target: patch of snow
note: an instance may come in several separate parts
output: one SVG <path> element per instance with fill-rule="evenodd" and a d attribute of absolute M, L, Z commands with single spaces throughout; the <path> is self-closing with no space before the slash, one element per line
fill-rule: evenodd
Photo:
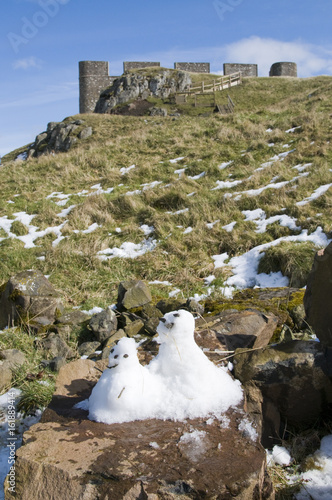
<path fill-rule="evenodd" d="M 303 206 L 311 201 L 312 201 L 318 198 L 324 194 L 332 185 L 332 183 L 330 184 L 323 185 L 316 189 L 313 194 L 301 201 L 296 203 L 297 206 Z"/>
<path fill-rule="evenodd" d="M 205 170 L 204 172 L 201 173 L 197 175 L 193 176 L 188 176 L 188 178 L 193 180 L 197 180 L 205 176 L 206 174 Z"/>
<path fill-rule="evenodd" d="M 227 259 L 229 259 L 228 253 L 223 253 L 219 255 L 213 255 L 212 258 L 213 259 L 215 263 L 214 266 L 216 269 L 224 266 Z"/>
<path fill-rule="evenodd" d="M 152 251 L 156 248 L 157 244 L 157 240 L 155 240 L 148 238 L 137 244 L 130 242 L 125 242 L 119 247 L 108 248 L 97 253 L 99 260 L 105 261 L 116 257 L 123 258 L 128 258 L 133 259 L 143 255 L 148 252 Z"/>
<path fill-rule="evenodd" d="M 235 221 L 232 222 L 224 226 L 221 227 L 228 232 L 232 232 L 237 222 Z"/>
<path fill-rule="evenodd" d="M 63 218 L 61 217 L 66 217 L 76 206 L 77 205 L 72 205 L 67 208 L 63 209 L 60 213 L 57 214 L 57 216 Z"/>
<path fill-rule="evenodd" d="M 289 129 L 284 132 L 287 133 L 292 133 L 296 130 L 302 127 L 300 126 L 296 126 L 294 127 Z"/>
<path fill-rule="evenodd" d="M 177 158 L 169 160 L 169 162 L 173 164 L 174 163 L 176 163 L 184 159 L 186 157 L 177 157 Z"/>
<path fill-rule="evenodd" d="M 188 234 L 192 232 L 193 230 L 193 228 L 189 226 L 189 227 L 186 228 L 183 232 L 183 234 Z"/>
<path fill-rule="evenodd" d="M 243 418 L 240 423 L 238 427 L 238 429 L 242 432 L 245 437 L 249 438 L 253 441 L 256 442 L 258 438 L 258 434 L 256 430 L 253 426 L 251 422 L 246 418 Z"/>
<path fill-rule="evenodd" d="M 125 175 L 126 174 L 131 170 L 135 168 L 135 164 L 132 165 L 128 167 L 124 167 L 120 168 L 120 171 L 121 175 Z"/>
<path fill-rule="evenodd" d="M 224 162 L 220 165 L 218 167 L 219 170 L 223 170 L 224 169 L 233 163 L 233 160 L 226 162 Z"/>
<path fill-rule="evenodd" d="M 204 278 L 204 282 L 206 286 L 207 284 L 207 286 L 211 284 L 216 278 L 214 275 L 209 275 L 208 277 Z"/>
<path fill-rule="evenodd" d="M 153 226 L 149 226 L 146 224 L 144 224 L 140 226 L 140 228 L 143 232 L 145 236 L 147 236 L 152 233 L 154 232 L 154 228 Z"/>
<path fill-rule="evenodd" d="M 237 185 L 242 183 L 244 181 L 239 180 L 229 181 L 220 181 L 218 180 L 216 181 L 217 187 L 211 189 L 211 190 L 215 190 L 222 189 L 231 188 Z"/>
<path fill-rule="evenodd" d="M 220 220 L 218 219 L 211 223 L 206 223 L 206 225 L 208 229 L 212 229 L 214 226 L 216 224 L 220 222 Z"/>

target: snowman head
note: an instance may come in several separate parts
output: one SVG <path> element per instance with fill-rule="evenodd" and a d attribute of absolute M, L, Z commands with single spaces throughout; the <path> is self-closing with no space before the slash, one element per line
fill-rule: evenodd
<path fill-rule="evenodd" d="M 195 320 L 193 316 L 190 312 L 183 310 L 179 310 L 171 312 L 165 314 L 163 318 L 161 318 L 159 324 L 157 328 L 157 332 L 159 335 L 159 341 L 162 343 L 170 343 L 176 340 L 184 341 L 193 339 L 195 326 Z"/>
<path fill-rule="evenodd" d="M 117 371 L 128 371 L 139 366 L 139 361 L 137 355 L 137 345 L 134 339 L 132 338 L 123 337 L 112 349 L 109 356 L 108 368 L 111 370 L 115 369 Z"/>

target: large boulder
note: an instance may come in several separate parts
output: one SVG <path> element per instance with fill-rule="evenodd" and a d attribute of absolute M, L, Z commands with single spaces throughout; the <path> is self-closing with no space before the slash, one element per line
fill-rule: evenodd
<path fill-rule="evenodd" d="M 234 358 L 234 374 L 243 384 L 247 395 L 248 409 L 255 419 L 262 436 L 263 445 L 268 446 L 272 444 L 274 438 L 280 438 L 283 432 L 281 426 L 286 424 L 295 428 L 311 425 L 326 413 L 327 415 L 332 407 L 332 383 L 328 375 L 329 371 L 325 351 L 319 343 L 314 341 L 300 341 L 296 340 L 279 344 L 276 346 L 252 351 L 237 349 Z"/>
<path fill-rule="evenodd" d="M 64 500 L 93 500 L 97 498 L 105 500 L 170 500 L 178 498 L 189 499 L 270 499 L 274 498 L 273 488 L 265 470 L 265 451 L 258 442 L 249 437 L 247 424 L 240 409 L 229 411 L 223 422 L 198 419 L 179 422 L 156 420 L 148 420 L 108 425 L 87 420 L 87 411 L 73 408 L 74 404 L 88 397 L 96 380 L 106 363 L 78 360 L 67 365 L 60 370 L 54 397 L 39 423 L 31 427 L 24 435 L 24 445 L 17 450 L 16 469 L 16 498 L 23 500 L 60 498 Z M 6 487 L 6 500 L 13 498 Z"/>
<path fill-rule="evenodd" d="M 11 326 L 21 323 L 29 325 L 33 325 L 33 323 L 52 324 L 63 309 L 60 295 L 40 271 L 32 270 L 21 272 L 12 277 L 2 288 L 2 292 L 0 298 L 0 328 Z"/>
<path fill-rule="evenodd" d="M 332 348 L 332 331 L 331 327 L 332 323 L 332 242 L 325 249 L 318 252 L 315 255 L 312 269 L 308 277 L 308 281 L 304 298 L 304 304 L 306 315 L 306 321 L 313 329 L 320 341 L 326 345 Z"/>
<path fill-rule="evenodd" d="M 191 83 L 191 79 L 190 74 L 184 71 L 160 69 L 161 70 L 150 75 L 138 72 L 128 73 L 114 80 L 111 86 L 101 93 L 95 109 L 95 113 L 110 113 L 116 106 L 138 99 L 145 99 L 150 96 L 162 98 L 167 98 L 171 94 L 185 90 Z"/>

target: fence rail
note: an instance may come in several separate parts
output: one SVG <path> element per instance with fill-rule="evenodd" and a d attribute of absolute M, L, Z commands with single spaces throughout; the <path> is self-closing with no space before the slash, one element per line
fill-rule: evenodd
<path fill-rule="evenodd" d="M 200 95 L 210 93 L 214 93 L 214 92 L 230 88 L 230 87 L 238 85 L 242 83 L 242 79 L 241 72 L 237 72 L 232 74 L 224 76 L 218 79 L 214 79 L 212 83 L 206 83 L 203 81 L 197 86 L 189 86 L 188 90 L 177 93 L 177 95 Z"/>

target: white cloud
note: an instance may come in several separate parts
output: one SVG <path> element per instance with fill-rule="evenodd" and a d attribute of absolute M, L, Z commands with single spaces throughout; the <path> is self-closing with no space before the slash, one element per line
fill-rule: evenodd
<path fill-rule="evenodd" d="M 23 59 L 19 59 L 13 62 L 12 66 L 14 70 L 21 69 L 26 70 L 31 68 L 40 69 L 41 69 L 43 62 L 39 59 L 33 56 Z"/>
<path fill-rule="evenodd" d="M 49 85 L 39 91 L 23 94 L 18 99 L 11 101 L 0 101 L 0 109 L 5 109 L 19 107 L 39 106 L 59 101 L 63 101 L 71 99 L 78 99 L 79 95 L 78 86 L 78 82 L 63 82 L 62 84 L 54 85 Z"/>
<path fill-rule="evenodd" d="M 287 42 L 270 38 L 264 38 L 253 36 L 232 43 L 219 46 L 207 47 L 197 47 L 190 50 L 183 50 L 177 47 L 164 52 L 136 53 L 128 54 L 125 60 L 160 61 L 162 66 L 172 68 L 175 62 L 187 61 L 192 62 L 210 62 L 212 73 L 222 73 L 223 63 L 247 63 L 258 64 L 258 76 L 268 76 L 270 68 L 273 63 L 283 61 L 296 62 L 299 77 L 309 77 L 324 74 L 332 74 L 332 48 L 306 43 L 301 40 L 296 40 Z M 111 62 L 111 70 L 112 74 L 122 73 L 122 60 Z"/>

